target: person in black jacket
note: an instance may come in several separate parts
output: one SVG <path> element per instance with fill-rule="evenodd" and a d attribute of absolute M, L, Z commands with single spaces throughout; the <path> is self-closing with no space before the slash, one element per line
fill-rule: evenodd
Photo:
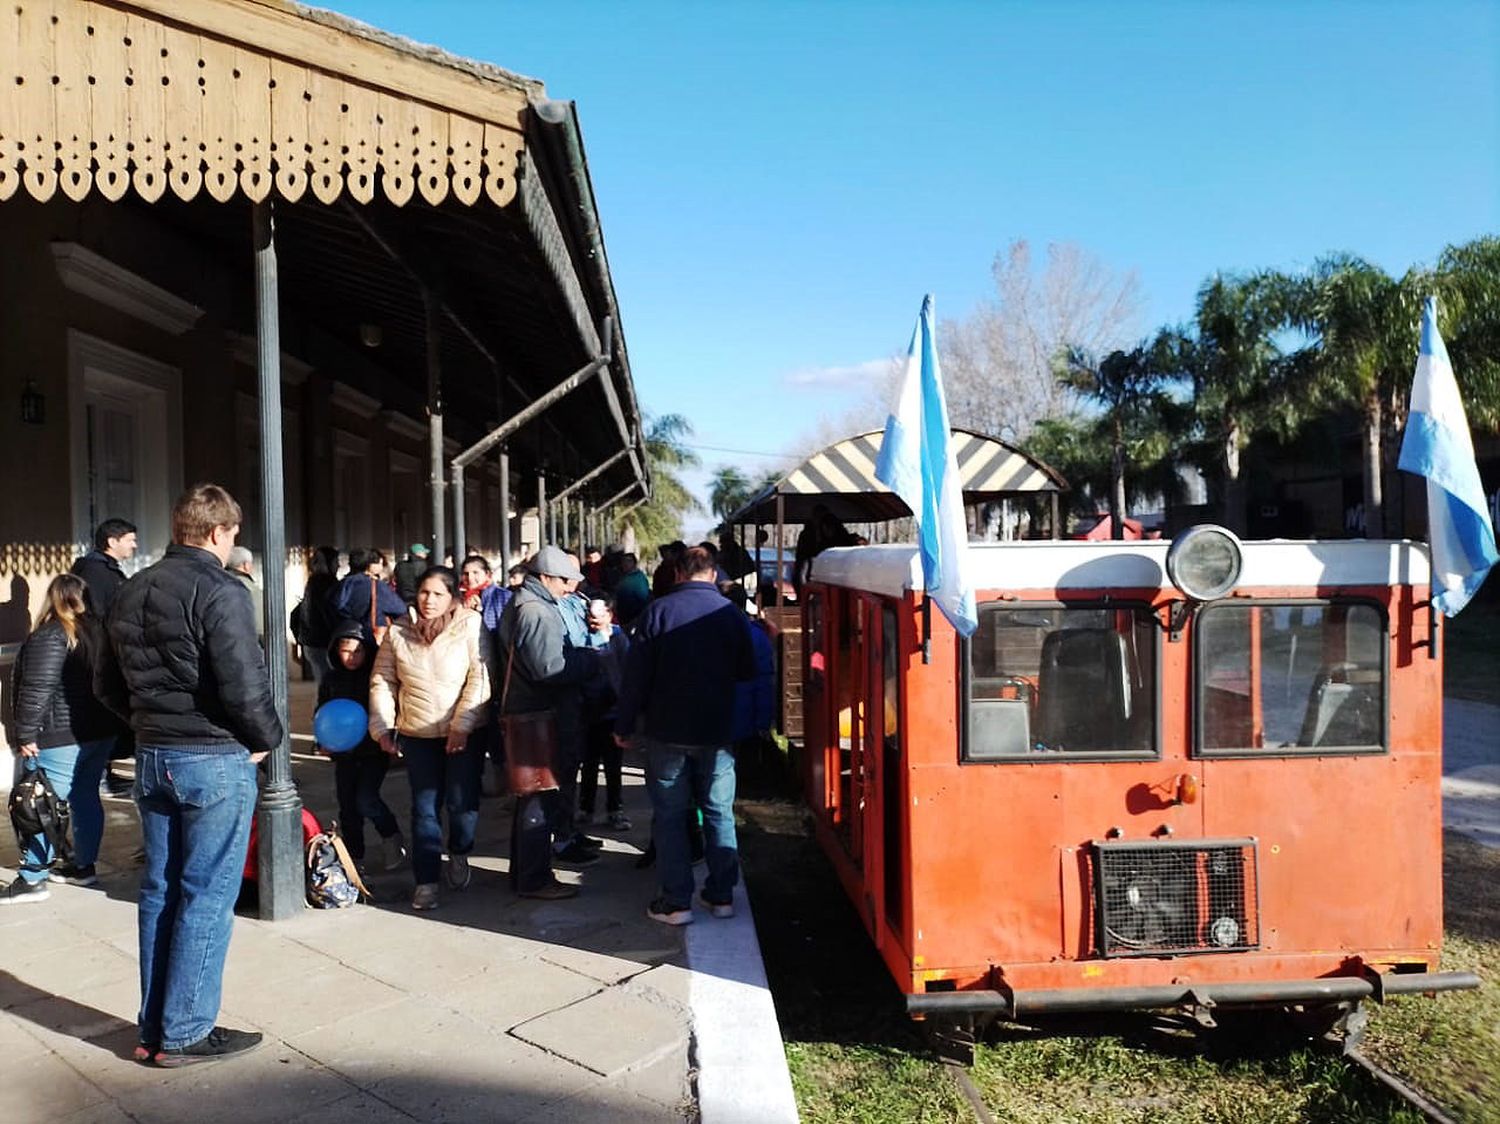
<path fill-rule="evenodd" d="M 89 610 L 99 622 L 106 619 L 111 608 L 115 595 L 126 580 L 121 564 L 134 556 L 138 548 L 137 527 L 126 520 L 112 517 L 100 524 L 95 533 L 93 550 L 75 560 L 70 572 L 86 581 Z"/>
<path fill-rule="evenodd" d="M 180 496 L 172 511 L 173 541 L 161 561 L 132 577 L 119 591 L 108 623 L 109 647 L 94 677 L 98 696 L 116 713 L 129 718 L 137 739 L 136 799 L 141 818 L 145 855 L 138 909 L 142 995 L 136 1058 L 169 1068 L 241 1054 L 261 1043 L 261 1034 L 216 1027 L 224 965 L 257 792 L 255 765 L 285 737 L 255 632 L 250 593 L 223 567 L 239 531 L 241 509 L 225 489 L 213 484 L 199 484 Z"/>
<path fill-rule="evenodd" d="M 121 563 L 134 557 L 138 548 L 137 527 L 125 519 L 109 518 L 102 522 L 95 531 L 95 548 L 74 561 L 70 571 L 86 582 L 89 611 L 101 628 L 107 618 L 117 592 L 126 579 Z M 111 761 L 133 758 L 135 748 L 133 735 L 127 727 L 119 727 L 110 756 Z M 106 764 L 104 779 L 109 794 L 118 797 L 129 797 L 134 784 L 129 778 L 115 775 Z"/>
<path fill-rule="evenodd" d="M 96 881 L 95 865 L 105 822 L 98 789 L 119 722 L 96 699 L 93 692 L 93 667 L 104 641 L 96 620 L 87 610 L 87 586 L 82 578 L 69 574 L 54 578 L 47 589 L 47 604 L 34 630 L 19 650 L 13 672 L 14 726 L 19 753 L 15 777 L 34 767 L 45 773 L 57 794 L 71 804 L 74 840 L 74 861 L 50 873 L 73 884 L 88 885 Z M 21 859 L 18 877 L 0 896 L 0 906 L 47 899 L 49 872 L 55 857 L 46 836 L 28 836 L 19 840 Z"/>
<path fill-rule="evenodd" d="M 717 568 L 710 552 L 695 546 L 684 553 L 679 567 L 683 580 L 664 596 L 650 603 L 637 622 L 626 663 L 615 723 L 615 740 L 624 748 L 639 739 L 647 756 L 647 785 L 653 808 L 653 841 L 657 853 L 662 893 L 647 906 L 647 917 L 672 925 L 691 924 L 694 882 L 686 815 L 695 797 L 703 815 L 708 871 L 701 900 L 716 918 L 733 917 L 733 891 L 739 875 L 734 817 L 735 765 L 731 750 L 737 683 L 754 678 L 755 664 L 747 617 L 721 594 L 714 580 Z"/>
<path fill-rule="evenodd" d="M 361 863 L 365 855 L 364 822 L 368 818 L 381 838 L 385 870 L 395 870 L 405 855 L 404 841 L 394 814 L 379 793 L 392 759 L 366 734 L 358 746 L 349 751 L 329 753 L 333 757 L 340 829 L 352 858 Z M 334 699 L 351 699 L 368 710 L 370 681 L 375 653 L 374 647 L 364 641 L 359 621 L 342 621 L 336 626 L 326 651 L 330 669 L 319 684 L 317 703 L 319 707 Z"/>
<path fill-rule="evenodd" d="M 293 611 L 291 620 L 292 630 L 315 681 L 321 684 L 330 669 L 328 646 L 338 619 L 334 599 L 337 588 L 338 552 L 333 547 L 321 546 L 314 550 L 309 560 L 309 574 L 302 599 Z"/>

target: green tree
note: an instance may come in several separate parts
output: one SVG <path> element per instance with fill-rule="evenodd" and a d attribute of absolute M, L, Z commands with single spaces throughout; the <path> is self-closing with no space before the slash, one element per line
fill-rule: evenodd
<path fill-rule="evenodd" d="M 1243 534 L 1246 528 L 1246 493 L 1241 473 L 1241 453 L 1255 433 L 1270 430 L 1286 435 L 1296 423 L 1298 397 L 1291 392 L 1293 367 L 1276 343 L 1277 332 L 1285 322 L 1295 293 L 1294 283 L 1284 275 L 1268 272 L 1247 276 L 1217 274 L 1204 283 L 1198 293 L 1192 330 L 1163 330 L 1152 350 L 1152 359 L 1162 376 L 1179 380 L 1190 388 L 1191 431 L 1202 441 L 1211 468 L 1223 481 L 1223 519 L 1230 529 Z"/>
<path fill-rule="evenodd" d="M 1439 299 L 1439 323 L 1464 399 L 1469 425 L 1494 431 L 1500 428 L 1500 237 L 1493 236 L 1446 248 L 1439 258 L 1432 277 L 1433 289 Z"/>
<path fill-rule="evenodd" d="M 1310 345 L 1293 362 L 1314 407 L 1351 408 L 1358 413 L 1363 431 L 1362 458 L 1365 536 L 1378 537 L 1385 533 L 1384 476 L 1388 432 L 1393 434 L 1402 422 L 1417 349 L 1417 330 L 1423 293 L 1431 284 L 1430 276 L 1413 269 L 1399 280 L 1352 254 L 1324 257 L 1297 286 L 1287 320 L 1310 336 Z"/>
<path fill-rule="evenodd" d="M 653 486 L 651 498 L 625 515 L 615 518 L 615 531 L 622 534 L 627 524 L 634 526 L 639 551 L 644 558 L 659 545 L 682 537 L 682 517 L 701 509 L 701 505 L 681 481 L 681 470 L 699 467 L 699 457 L 683 443 L 694 431 L 689 421 L 680 414 L 667 414 L 659 416 L 648 416 L 644 444 Z"/>
<path fill-rule="evenodd" d="M 1082 347 L 1069 347 L 1057 360 L 1056 377 L 1066 387 L 1104 409 L 1100 421 L 1107 435 L 1110 452 L 1109 507 L 1114 538 L 1123 538 L 1123 520 L 1127 511 L 1126 470 L 1134 458 L 1136 463 L 1159 463 L 1168 456 L 1168 420 L 1174 413 L 1174 403 L 1162 389 L 1162 374 L 1151 347 L 1143 343 L 1129 351 L 1114 350 L 1101 360 Z"/>

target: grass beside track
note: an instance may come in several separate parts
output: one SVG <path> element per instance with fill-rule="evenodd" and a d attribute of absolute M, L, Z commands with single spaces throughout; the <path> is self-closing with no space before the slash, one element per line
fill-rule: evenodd
<path fill-rule="evenodd" d="M 974 1114 L 905 1015 L 899 995 L 828 864 L 808 834 L 804 811 L 794 802 L 779 798 L 741 801 L 741 853 L 801 1115 L 805 1123 L 972 1122 Z M 1008 1027 L 979 1047 L 971 1075 L 996 1119 L 1039 1124 L 1268 1124 L 1368 1122 L 1420 1124 L 1421 1118 L 1359 1070 L 1315 1049 L 1250 1049 L 1179 1029 L 1143 1014 L 1054 1025 L 1041 1034 Z M 1480 992 L 1401 1000 L 1375 1011 L 1366 1053 L 1420 1089 L 1465 1124 L 1500 1124 L 1500 983 L 1491 977 Z M 1444 966 L 1488 972 L 1500 951 L 1500 854 L 1449 834 L 1447 867 L 1449 947 Z"/>

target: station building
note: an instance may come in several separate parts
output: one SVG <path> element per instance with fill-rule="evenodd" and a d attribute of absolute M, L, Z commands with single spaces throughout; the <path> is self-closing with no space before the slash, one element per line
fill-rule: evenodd
<path fill-rule="evenodd" d="M 393 560 L 413 541 L 484 551 L 496 562 L 519 557 L 565 526 L 597 530 L 650 493 L 639 409 L 574 105 L 549 99 L 541 83 L 283 0 L 14 0 L 0 7 L 0 571 L 0 686 L 53 578 L 87 548 L 96 524 L 115 515 L 137 524 L 142 549 L 129 570 L 157 559 L 170 540 L 169 507 L 185 485 L 207 480 L 227 485 L 246 511 L 240 541 L 255 552 L 263 578 L 285 578 L 287 607 L 296 603 L 308 547 L 379 547 Z"/>

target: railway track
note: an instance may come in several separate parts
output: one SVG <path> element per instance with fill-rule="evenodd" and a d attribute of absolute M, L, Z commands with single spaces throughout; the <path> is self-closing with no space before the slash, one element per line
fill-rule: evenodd
<path fill-rule="evenodd" d="M 1432 1124 L 1459 1124 L 1419 1091 L 1370 1059 L 1355 1048 L 1343 1055 L 1346 1063 L 1362 1070 L 1389 1092 Z M 988 1108 L 981 1093 L 970 1077 L 967 1066 L 953 1061 L 946 1061 L 944 1067 L 955 1087 L 971 1108 L 979 1124 L 1004 1124 Z"/>

